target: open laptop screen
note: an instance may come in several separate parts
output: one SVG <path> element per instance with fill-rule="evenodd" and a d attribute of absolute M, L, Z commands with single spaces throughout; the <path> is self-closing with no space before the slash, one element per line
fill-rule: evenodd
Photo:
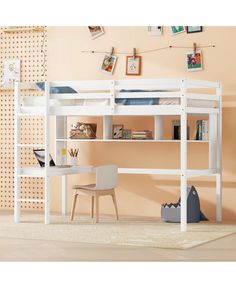
<path fill-rule="evenodd" d="M 43 149 L 34 149 L 33 151 L 36 158 L 38 162 L 41 167 L 45 167 L 45 150 Z M 50 153 L 49 156 L 49 166 L 55 166 L 55 164 L 53 159 Z"/>

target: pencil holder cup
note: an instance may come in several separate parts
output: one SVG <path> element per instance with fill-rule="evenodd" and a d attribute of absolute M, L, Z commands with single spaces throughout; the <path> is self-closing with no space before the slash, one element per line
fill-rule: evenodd
<path fill-rule="evenodd" d="M 77 157 L 74 157 L 70 156 L 70 165 L 75 166 L 77 165 Z"/>

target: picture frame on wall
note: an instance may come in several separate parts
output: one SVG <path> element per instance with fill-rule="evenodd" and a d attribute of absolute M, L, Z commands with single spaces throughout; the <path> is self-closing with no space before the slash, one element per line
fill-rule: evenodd
<path fill-rule="evenodd" d="M 91 38 L 94 39 L 95 39 L 100 36 L 104 34 L 105 33 L 103 27 L 101 26 L 88 26 L 88 29 L 90 33 Z"/>
<path fill-rule="evenodd" d="M 148 26 L 148 35 L 151 36 L 158 36 L 162 35 L 162 26 Z"/>
<path fill-rule="evenodd" d="M 182 33 L 186 31 L 185 28 L 185 26 L 171 26 L 171 29 L 172 35 L 176 35 Z"/>
<path fill-rule="evenodd" d="M 137 76 L 141 75 L 141 62 L 142 60 L 141 56 L 126 56 L 126 75 L 131 76 Z"/>
<path fill-rule="evenodd" d="M 186 55 L 187 70 L 190 71 L 198 71 L 203 70 L 203 69 L 202 52 L 199 50 L 197 50 L 196 53 L 192 52 L 188 52 Z"/>
<path fill-rule="evenodd" d="M 16 81 L 18 81 L 19 82 L 21 78 L 21 60 L 19 59 L 5 59 L 3 62 L 3 86 L 7 88 L 8 87 L 12 87 L 13 83 Z"/>
<path fill-rule="evenodd" d="M 109 74 L 113 74 L 113 70 L 114 71 L 117 59 L 117 57 L 113 55 L 105 55 L 102 63 L 101 70 L 103 72 Z"/>
<path fill-rule="evenodd" d="M 123 138 L 123 134 L 124 126 L 123 124 L 114 124 L 113 127 L 113 139 L 121 139 Z"/>
<path fill-rule="evenodd" d="M 203 31 L 203 30 L 202 26 L 188 26 L 187 25 L 186 30 L 188 34 L 191 33 L 198 33 Z"/>

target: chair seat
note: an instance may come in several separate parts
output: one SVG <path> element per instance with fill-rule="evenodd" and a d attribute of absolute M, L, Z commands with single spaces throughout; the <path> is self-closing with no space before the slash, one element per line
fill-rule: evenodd
<path fill-rule="evenodd" d="M 86 185 L 74 185 L 73 184 L 72 189 L 76 189 L 91 190 L 95 190 L 96 186 L 96 184 L 88 184 Z"/>

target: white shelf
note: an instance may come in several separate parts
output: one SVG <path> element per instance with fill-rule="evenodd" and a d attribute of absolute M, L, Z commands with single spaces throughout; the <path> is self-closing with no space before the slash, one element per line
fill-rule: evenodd
<path fill-rule="evenodd" d="M 172 175 L 181 176 L 181 169 L 160 169 L 138 168 L 118 168 L 118 174 L 136 174 L 159 175 Z M 94 166 L 72 166 L 74 167 L 67 168 L 49 167 L 49 176 L 58 176 L 70 174 L 87 173 L 94 172 Z M 45 177 L 45 169 L 37 166 L 32 167 L 22 168 L 21 167 L 19 177 Z M 187 169 L 187 177 L 189 178 L 193 177 L 206 176 L 211 176 L 220 172 L 216 169 L 211 169 L 199 170 Z"/>
<path fill-rule="evenodd" d="M 135 142 L 139 142 L 156 143 L 179 143 L 182 141 L 178 140 L 173 140 L 169 139 L 157 140 L 153 139 L 149 140 L 144 140 L 120 139 L 56 139 L 56 141 L 61 142 L 131 142 L 131 143 Z M 209 143 L 209 140 L 187 140 L 188 143 Z"/>
<path fill-rule="evenodd" d="M 158 175 L 173 175 L 180 176 L 181 174 L 181 170 L 179 169 L 157 169 L 137 168 L 118 168 L 118 173 L 121 174 L 139 174 Z M 212 176 L 218 174 L 216 173 L 220 173 L 219 169 L 205 169 L 203 170 L 189 169 L 185 171 L 187 172 L 187 178 L 195 177 L 208 176 Z"/>
<path fill-rule="evenodd" d="M 75 174 L 82 173 L 89 173 L 93 172 L 93 167 L 91 166 L 74 166 L 66 168 L 53 167 L 49 167 L 47 176 L 58 176 Z M 28 167 L 20 168 L 19 171 L 18 177 L 45 177 L 45 169 L 38 166 L 34 166 L 32 167 Z"/>
<path fill-rule="evenodd" d="M 11 28 L 7 28 L 2 31 L 5 33 L 9 33 L 24 32 L 32 31 L 33 32 L 43 32 L 44 30 L 44 28 L 40 27 L 30 28 L 32 27 L 25 27 L 27 28 L 21 27 L 11 27 L 13 28 L 9 27 Z"/>

